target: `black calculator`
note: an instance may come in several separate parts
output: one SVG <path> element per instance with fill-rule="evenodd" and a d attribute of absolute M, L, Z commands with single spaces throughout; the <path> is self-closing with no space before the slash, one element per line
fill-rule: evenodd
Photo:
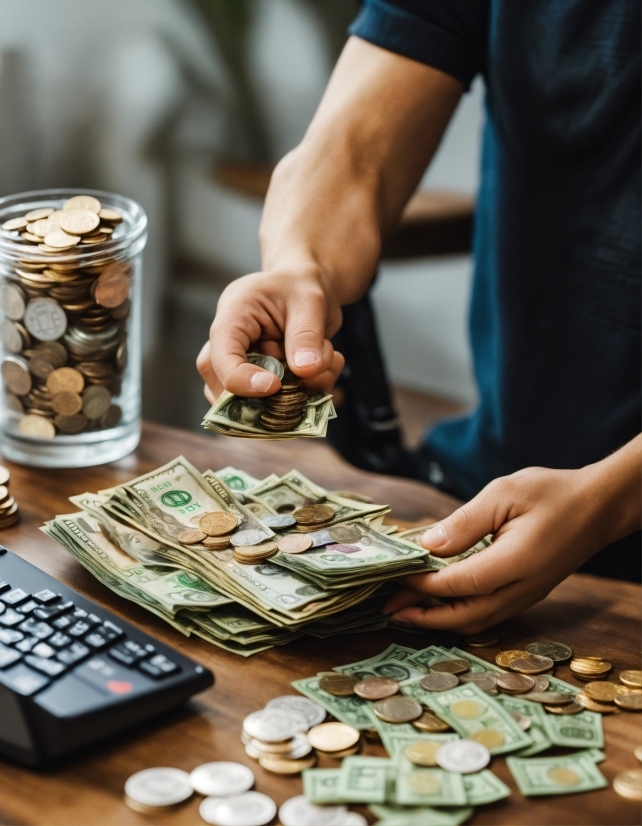
<path fill-rule="evenodd" d="M 0 755 L 31 766 L 47 763 L 166 711 L 213 684 L 214 678 L 210 671 L 119 618 L 6 549 L 0 545 Z"/>

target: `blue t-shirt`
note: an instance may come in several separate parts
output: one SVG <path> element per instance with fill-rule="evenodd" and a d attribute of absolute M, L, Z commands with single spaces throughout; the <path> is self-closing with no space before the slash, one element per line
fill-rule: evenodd
<path fill-rule="evenodd" d="M 469 323 L 479 404 L 472 414 L 439 424 L 427 435 L 427 447 L 464 498 L 470 498 L 492 479 L 531 465 L 574 469 L 600 460 L 640 433 L 641 413 L 640 0 L 367 0 L 350 32 L 365 40 L 448 73 L 468 87 L 477 73 L 483 74 L 487 92 L 481 182 L 476 211 L 473 249 L 475 265 Z"/>

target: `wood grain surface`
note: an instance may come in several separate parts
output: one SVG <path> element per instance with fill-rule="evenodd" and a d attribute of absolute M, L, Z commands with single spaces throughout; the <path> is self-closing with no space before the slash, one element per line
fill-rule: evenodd
<path fill-rule="evenodd" d="M 123 482 L 183 454 L 201 470 L 232 464 L 259 477 L 295 467 L 329 489 L 355 489 L 392 506 L 393 521 L 411 525 L 447 515 L 458 503 L 420 483 L 364 473 L 348 466 L 321 442 L 260 442 L 203 436 L 148 424 L 138 451 L 112 465 L 78 470 L 49 471 L 12 466 L 11 491 L 19 502 L 23 518 L 19 525 L 0 534 L 0 543 L 86 595 L 213 670 L 217 683 L 185 706 L 112 741 L 94 747 L 50 770 L 28 770 L 0 760 L 0 822 L 4 824 L 41 824 L 45 826 L 125 826 L 144 823 L 200 824 L 198 796 L 171 813 L 150 817 L 132 812 L 123 802 L 123 784 L 131 773 L 152 766 L 172 766 L 190 770 L 202 763 L 223 758 L 250 765 L 256 776 L 256 787 L 279 803 L 301 792 L 301 779 L 271 775 L 246 756 L 240 740 L 242 718 L 276 696 L 292 692 L 289 681 L 378 653 L 393 641 L 418 648 L 433 644 L 462 644 L 455 635 L 432 633 L 411 635 L 396 631 L 352 635 L 323 640 L 308 637 L 244 660 L 195 638 L 188 640 L 153 615 L 113 594 L 89 575 L 70 555 L 37 528 L 54 514 L 74 511 L 66 497 L 88 490 L 94 491 Z M 550 639 L 570 644 L 578 655 L 603 655 L 614 664 L 614 675 L 626 668 L 640 668 L 640 590 L 636 585 L 575 574 L 553 591 L 547 599 L 501 629 L 499 646 L 474 652 L 491 661 L 499 649 L 518 648 L 531 641 Z M 510 799 L 476 810 L 471 824 L 640 824 L 640 805 L 623 800 L 610 788 L 584 794 L 530 799 L 520 796 L 502 758 L 494 758 L 491 769 L 514 790 Z M 607 759 L 599 766 L 610 782 L 618 771 L 638 767 L 632 748 L 642 742 L 640 716 L 624 712 L 604 718 Z M 556 675 L 577 685 L 566 664 L 556 668 Z M 384 756 L 383 748 L 367 743 L 366 753 Z"/>

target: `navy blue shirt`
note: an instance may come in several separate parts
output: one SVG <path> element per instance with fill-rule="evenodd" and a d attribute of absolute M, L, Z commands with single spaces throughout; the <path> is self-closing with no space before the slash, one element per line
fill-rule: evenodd
<path fill-rule="evenodd" d="M 479 405 L 471 415 L 439 424 L 427 435 L 427 447 L 464 498 L 470 498 L 492 479 L 532 465 L 575 469 L 603 458 L 640 433 L 641 409 L 640 0 L 367 0 L 350 31 L 364 40 L 449 73 L 467 88 L 479 72 L 486 83 L 486 119 L 473 248 L 475 267 L 469 322 Z M 639 533 L 587 567 L 631 577 L 632 558 L 639 559 Z"/>

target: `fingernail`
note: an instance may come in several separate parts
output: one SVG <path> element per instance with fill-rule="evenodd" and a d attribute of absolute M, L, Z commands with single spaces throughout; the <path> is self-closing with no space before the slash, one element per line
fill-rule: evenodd
<path fill-rule="evenodd" d="M 439 525 L 428 530 L 422 535 L 421 540 L 422 544 L 431 548 L 438 548 L 446 544 L 448 538 L 446 530 L 443 525 Z"/>
<path fill-rule="evenodd" d="M 390 624 L 406 627 L 414 627 L 414 623 L 404 618 L 397 618 L 393 616 L 390 620 Z"/>
<path fill-rule="evenodd" d="M 295 352 L 293 358 L 294 366 L 299 367 L 307 367 L 316 364 L 319 360 L 319 355 L 315 350 L 309 349 L 300 349 Z"/>
<path fill-rule="evenodd" d="M 273 378 L 271 373 L 264 371 L 254 372 L 250 377 L 250 386 L 254 391 L 261 392 L 265 392 L 269 390 L 272 385 Z"/>

